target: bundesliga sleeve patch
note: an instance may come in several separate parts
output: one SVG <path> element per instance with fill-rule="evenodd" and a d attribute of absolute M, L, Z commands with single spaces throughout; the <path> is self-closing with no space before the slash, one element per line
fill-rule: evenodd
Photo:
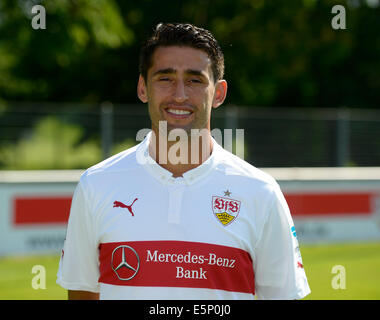
<path fill-rule="evenodd" d="M 253 263 L 249 253 L 241 249 L 237 248 L 198 242 L 172 241 L 135 241 L 133 242 L 124 242 L 104 243 L 100 244 L 100 273 L 99 282 L 115 285 L 128 286 L 139 286 L 205 288 L 255 294 Z"/>

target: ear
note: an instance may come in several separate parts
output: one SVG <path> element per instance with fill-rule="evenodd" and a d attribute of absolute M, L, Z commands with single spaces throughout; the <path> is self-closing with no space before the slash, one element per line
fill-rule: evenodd
<path fill-rule="evenodd" d="M 225 80 L 218 80 L 215 86 L 215 90 L 212 107 L 215 108 L 219 107 L 224 101 L 226 97 L 227 91 L 227 81 Z"/>
<path fill-rule="evenodd" d="M 137 94 L 140 100 L 144 103 L 148 102 L 147 88 L 146 87 L 145 81 L 141 74 L 140 74 L 138 82 L 137 90 Z"/>

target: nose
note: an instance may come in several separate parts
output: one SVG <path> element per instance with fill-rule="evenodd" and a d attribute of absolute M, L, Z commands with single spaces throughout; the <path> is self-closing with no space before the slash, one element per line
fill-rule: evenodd
<path fill-rule="evenodd" d="M 176 102 L 181 102 L 179 103 L 186 101 L 188 98 L 186 91 L 186 87 L 183 81 L 176 81 L 174 90 L 173 97 L 174 98 Z"/>

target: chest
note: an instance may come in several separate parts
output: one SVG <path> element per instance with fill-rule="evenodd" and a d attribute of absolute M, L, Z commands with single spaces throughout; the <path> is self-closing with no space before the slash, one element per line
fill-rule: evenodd
<path fill-rule="evenodd" d="M 107 195 L 97 200 L 94 207 L 94 220 L 99 243 L 134 241 L 156 241 L 165 240 L 186 241 L 208 243 L 218 243 L 248 250 L 253 246 L 258 232 L 255 223 L 255 216 L 261 208 L 253 201 L 249 201 L 236 191 L 234 195 L 227 189 L 222 186 L 215 186 L 206 185 L 194 187 L 183 184 L 164 186 L 156 185 L 144 186 L 139 184 L 124 188 L 115 188 L 109 191 Z"/>

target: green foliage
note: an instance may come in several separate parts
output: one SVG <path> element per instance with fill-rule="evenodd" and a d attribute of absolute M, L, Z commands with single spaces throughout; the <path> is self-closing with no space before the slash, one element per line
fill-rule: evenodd
<path fill-rule="evenodd" d="M 29 135 L 22 139 L 15 145 L 9 145 L 1 149 L 0 153 L 5 164 L 5 169 L 22 169 L 26 170 L 35 169 L 63 169 L 86 168 L 101 160 L 101 153 L 100 148 L 94 140 L 89 140 L 85 142 L 81 142 L 83 134 L 83 129 L 77 126 L 63 123 L 54 117 L 50 116 L 39 121 Z"/>
<path fill-rule="evenodd" d="M 115 143 L 112 147 L 112 154 L 114 155 L 132 147 L 138 143 L 135 140 L 128 138 L 123 141 L 118 143 Z"/>
<path fill-rule="evenodd" d="M 15 144 L 9 144 L 0 149 L 0 157 L 3 163 L 3 169 L 13 170 L 54 169 L 85 169 L 101 161 L 102 157 L 101 147 L 96 139 L 88 139 L 84 141 L 84 129 L 76 125 L 63 122 L 56 117 L 52 116 L 48 116 L 39 120 L 26 136 L 21 139 Z M 112 148 L 112 154 L 115 154 L 131 147 L 137 143 L 131 139 L 125 139 L 125 140 L 114 144 Z"/>
<path fill-rule="evenodd" d="M 129 47 L 134 40 L 134 34 L 126 25 L 115 1 L 111 0 L 89 0 L 71 1 L 67 0 L 53 1 L 39 1 L 46 9 L 46 22 L 47 26 L 45 30 L 34 30 L 31 26 L 31 16 L 32 1 L 23 1 L 3 0 L 0 5 L 0 11 L 2 15 L 0 21 L 0 72 L 1 76 L 0 85 L 0 95 L 12 100 L 47 101 L 98 101 L 102 98 L 98 94 L 101 84 L 107 89 L 106 79 L 109 64 L 113 64 L 113 59 L 108 53 L 123 47 Z"/>
<path fill-rule="evenodd" d="M 0 103 L 11 109 L 13 101 L 32 102 L 74 102 L 91 104 L 95 108 L 105 101 L 117 104 L 131 104 L 140 103 L 135 92 L 138 76 L 138 58 L 140 45 L 151 33 L 153 27 L 159 22 L 188 22 L 210 29 L 219 41 L 225 54 L 228 94 L 225 104 L 256 107 L 317 107 L 378 108 L 380 104 L 380 35 L 380 1 L 293 0 L 285 2 L 278 0 L 220 0 L 216 1 L 202 0 L 162 1 L 149 0 L 135 1 L 111 0 L 27 0 L 23 1 L 1 0 L 0 5 Z M 59 168 L 82 167 L 100 157 L 99 148 L 93 140 L 85 143 L 77 136 L 70 136 L 68 145 L 75 146 L 75 150 L 68 148 L 68 154 L 73 153 L 75 160 L 61 159 L 59 150 L 46 140 L 43 146 L 36 145 L 43 138 L 25 137 L 14 146 L 9 146 L 1 152 L 11 165 L 6 168 L 22 168 L 17 163 L 23 162 L 29 168 L 36 168 L 36 161 L 21 159 L 27 154 L 52 154 L 60 160 Z M 31 9 L 34 4 L 42 4 L 46 9 L 46 30 L 34 30 L 31 25 L 32 14 Z M 332 7 L 340 3 L 346 8 L 346 30 L 334 30 L 331 25 Z M 323 157 L 326 152 L 331 154 L 334 144 L 326 148 L 309 142 L 317 159 Z M 283 138 L 287 141 L 299 141 L 302 136 L 300 129 L 295 128 L 289 136 Z M 315 126 L 309 131 L 312 136 L 330 135 Z M 84 126 L 78 134 L 86 139 L 93 134 Z M 296 161 L 292 160 L 292 165 L 305 165 L 299 156 Z M 76 150 L 80 144 L 83 156 L 79 159 Z M 52 167 L 50 160 L 45 160 L 43 168 Z M 289 150 L 289 154 L 298 155 L 297 150 Z M 376 154 L 377 141 L 371 146 Z M 359 155 L 363 150 L 351 150 Z M 7 131 L 1 129 L 1 134 L 6 135 Z M 4 158 L 0 158 L 1 166 L 4 162 Z"/>
<path fill-rule="evenodd" d="M 2 0 L 0 4 L 0 97 L 6 100 L 101 102 L 106 100 L 116 103 L 138 103 L 135 90 L 138 74 L 138 57 L 139 45 L 150 33 L 156 23 L 164 21 L 185 21 L 210 29 L 223 46 L 226 60 L 226 77 L 230 84 L 227 103 L 256 106 L 347 107 L 376 107 L 380 105 L 380 78 L 378 72 L 380 68 L 380 38 L 378 32 L 380 28 L 380 6 L 378 1 L 295 0 L 284 2 L 279 0 L 267 1 L 237 0 L 206 1 L 202 0 L 167 1 L 80 0 L 40 1 L 24 1 Z M 31 26 L 31 6 L 39 2 L 46 7 L 46 30 L 34 30 Z M 332 7 L 340 3 L 346 7 L 346 30 L 335 30 L 331 27 Z"/>

